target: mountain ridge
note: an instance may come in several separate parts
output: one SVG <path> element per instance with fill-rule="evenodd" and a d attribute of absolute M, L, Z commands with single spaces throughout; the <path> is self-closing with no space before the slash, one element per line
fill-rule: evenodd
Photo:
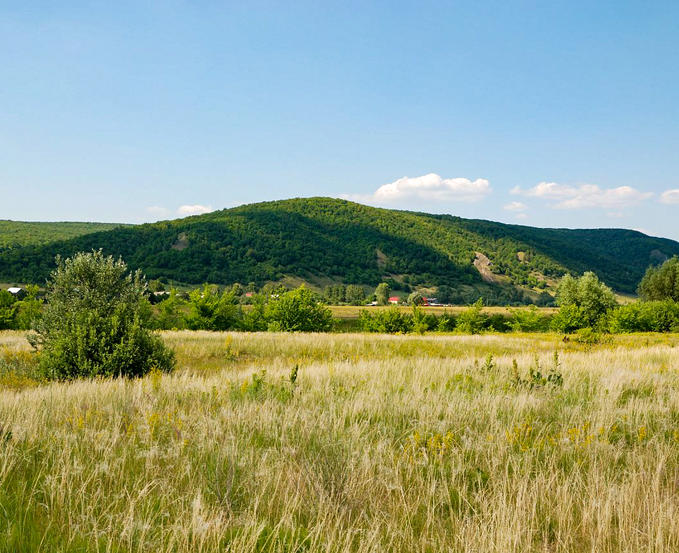
<path fill-rule="evenodd" d="M 385 278 L 405 290 L 416 288 L 435 289 L 443 284 L 465 292 L 465 300 L 479 295 L 499 301 L 546 301 L 545 292 L 553 291 L 559 278 L 568 272 L 578 274 L 590 269 L 619 292 L 633 293 L 647 266 L 679 253 L 679 242 L 624 229 L 544 229 L 455 216 L 372 207 L 342 199 L 311 197 L 248 204 L 196 216 L 111 229 L 47 243 L 0 249 L 0 279 L 19 281 L 43 281 L 50 272 L 55 254 L 70 255 L 78 251 L 102 248 L 106 254 L 121 255 L 132 268 L 142 269 L 149 278 L 161 278 L 191 284 L 210 282 L 220 284 L 281 281 L 288 277 L 318 285 L 323 282 L 340 282 L 372 286 Z M 488 258 L 487 270 L 498 277 L 495 284 L 487 282 L 474 264 L 481 255 Z"/>

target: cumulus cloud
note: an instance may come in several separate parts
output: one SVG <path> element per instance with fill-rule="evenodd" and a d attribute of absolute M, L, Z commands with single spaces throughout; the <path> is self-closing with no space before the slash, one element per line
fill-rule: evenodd
<path fill-rule="evenodd" d="M 214 211 L 214 210 L 211 206 L 207 206 L 197 204 L 193 205 L 184 205 L 180 206 L 177 210 L 177 214 L 183 216 L 198 215 L 208 213 Z"/>
<path fill-rule="evenodd" d="M 478 201 L 491 192 L 488 180 L 484 179 L 471 180 L 463 177 L 453 178 L 443 178 L 439 175 L 431 173 L 418 177 L 403 177 L 393 182 L 380 186 L 373 195 L 376 200 L 389 201 L 414 198 L 424 200 L 447 201 Z"/>
<path fill-rule="evenodd" d="M 403 177 L 393 182 L 380 186 L 373 194 L 365 195 L 344 195 L 343 198 L 370 203 L 391 204 L 407 201 L 447 203 L 452 202 L 473 202 L 478 201 L 490 194 L 491 190 L 488 180 L 484 179 L 471 180 L 463 177 L 453 178 L 444 178 L 437 174 L 432 173 L 417 177 Z"/>
<path fill-rule="evenodd" d="M 660 201 L 665 204 L 679 204 L 679 189 L 673 189 L 665 191 L 661 194 Z"/>
<path fill-rule="evenodd" d="M 527 207 L 524 203 L 517 201 L 513 201 L 503 206 L 503 209 L 517 213 L 524 212 L 527 208 Z"/>
<path fill-rule="evenodd" d="M 526 190 L 516 187 L 510 193 L 529 197 L 533 197 L 555 202 L 552 207 L 563 209 L 598 208 L 619 209 L 636 205 L 652 196 L 651 192 L 643 192 L 628 186 L 603 189 L 597 185 L 590 184 L 566 185 L 553 182 L 542 182 L 537 185 Z"/>

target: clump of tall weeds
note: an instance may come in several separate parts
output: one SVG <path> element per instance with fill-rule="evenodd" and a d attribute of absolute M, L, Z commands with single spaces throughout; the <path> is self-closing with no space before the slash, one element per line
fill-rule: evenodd
<path fill-rule="evenodd" d="M 512 366 L 511 383 L 514 388 L 531 390 L 538 389 L 563 387 L 563 376 L 561 370 L 561 365 L 559 355 L 556 350 L 553 355 L 552 365 L 545 373 L 540 363 L 539 357 L 536 354 L 533 364 L 529 369 L 527 377 L 522 377 L 516 359 L 512 359 Z"/>
<path fill-rule="evenodd" d="M 294 395 L 298 384 L 297 383 L 299 368 L 297 363 L 292 369 L 287 378 L 273 379 L 268 376 L 266 370 L 259 371 L 254 373 L 248 378 L 240 382 L 230 383 L 230 394 L 233 400 L 238 400 L 247 399 L 259 401 L 263 401 L 269 399 L 274 399 L 283 402 L 289 401 Z"/>

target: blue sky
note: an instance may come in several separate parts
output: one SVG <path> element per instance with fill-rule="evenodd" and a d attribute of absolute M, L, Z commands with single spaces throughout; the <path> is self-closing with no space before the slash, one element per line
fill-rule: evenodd
<path fill-rule="evenodd" d="M 679 239 L 679 19 L 677 2 L 134 2 L 0 3 L 0 219 L 46 220 L 150 221 L 257 201 L 316 195 L 344 197 L 367 203 L 540 226 L 639 228 L 651 234 Z"/>

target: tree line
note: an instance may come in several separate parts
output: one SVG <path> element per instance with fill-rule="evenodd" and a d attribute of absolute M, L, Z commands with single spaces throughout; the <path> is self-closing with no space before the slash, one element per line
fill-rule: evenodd
<path fill-rule="evenodd" d="M 97 376 L 140 376 L 154 369 L 170 371 L 174 365 L 174 355 L 152 330 L 163 328 L 220 330 L 326 332 L 333 328 L 333 315 L 319 295 L 303 286 L 293 290 L 272 288 L 251 294 L 243 294 L 242 287 L 233 286 L 223 290 L 207 284 L 194 290 L 184 299 L 173 289 L 154 309 L 149 299 L 147 282 L 140 271 L 130 272 L 123 260 L 104 255 L 100 250 L 66 259 L 57 258 L 57 266 L 48 280 L 45 302 L 39 298 L 35 287 L 30 288 L 26 297 L 18 301 L 6 291 L 0 295 L 0 323 L 19 321 L 32 329 L 29 340 L 35 348 L 41 377 L 52 379 L 66 379 Z M 357 321 L 362 331 L 396 333 L 437 331 L 475 333 L 491 330 L 539 331 L 550 329 L 568 333 L 585 330 L 578 338 L 592 341 L 597 332 L 679 331 L 679 258 L 672 258 L 658 268 L 650 268 L 639 285 L 640 302 L 619 306 L 611 289 L 590 271 L 577 279 L 568 275 L 561 281 L 557 294 L 558 313 L 547 317 L 535 307 L 511 310 L 509 315 L 488 315 L 481 299 L 458 315 L 445 313 L 437 317 L 426 313 L 414 301 L 411 314 L 394 307 L 374 312 L 364 310 Z M 388 285 L 381 282 L 373 295 L 383 303 L 388 297 Z M 248 298 L 250 305 L 244 306 L 240 296 Z M 160 287 L 159 283 L 151 283 L 151 289 Z"/>

